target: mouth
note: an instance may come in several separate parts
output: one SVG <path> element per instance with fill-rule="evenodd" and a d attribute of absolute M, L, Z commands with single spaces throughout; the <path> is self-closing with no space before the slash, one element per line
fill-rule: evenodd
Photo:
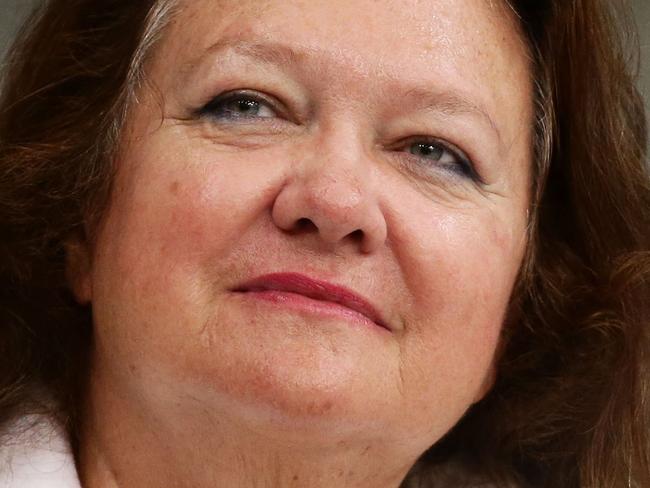
<path fill-rule="evenodd" d="M 298 273 L 274 273 L 260 276 L 233 289 L 234 292 L 252 294 L 260 298 L 287 305 L 292 305 L 318 312 L 331 313 L 335 315 L 342 315 L 348 318 L 361 318 L 389 331 L 392 331 L 373 305 L 367 300 L 358 294 L 344 287 L 327 282 L 313 279 Z"/>

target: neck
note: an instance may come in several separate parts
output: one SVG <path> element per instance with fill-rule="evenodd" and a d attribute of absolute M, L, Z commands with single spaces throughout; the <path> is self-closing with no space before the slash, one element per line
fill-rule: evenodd
<path fill-rule="evenodd" d="M 131 401 L 127 396 L 113 394 L 114 390 L 95 378 L 88 396 L 82 429 L 78 466 L 83 486 L 89 488 L 121 488 L 134 486 L 196 488 L 220 486 L 275 487 L 322 487 L 397 488 L 415 460 L 400 463 L 389 445 L 325 431 L 321 436 L 299 429 L 253 425 L 245 419 L 227 414 L 231 409 L 219 409 L 197 401 L 181 404 L 167 400 L 163 404 L 153 405 L 149 402 Z"/>

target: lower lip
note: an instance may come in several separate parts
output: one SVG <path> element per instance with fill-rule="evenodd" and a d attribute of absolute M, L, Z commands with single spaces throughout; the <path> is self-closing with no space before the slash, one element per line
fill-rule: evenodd
<path fill-rule="evenodd" d="M 301 313 L 305 313 L 322 317 L 340 319 L 352 323 L 374 328 L 385 332 L 389 331 L 364 315 L 343 305 L 333 302 L 313 299 L 303 295 L 290 292 L 271 290 L 265 291 L 256 291 L 239 293 L 248 298 L 269 303 L 286 310 L 292 310 Z"/>

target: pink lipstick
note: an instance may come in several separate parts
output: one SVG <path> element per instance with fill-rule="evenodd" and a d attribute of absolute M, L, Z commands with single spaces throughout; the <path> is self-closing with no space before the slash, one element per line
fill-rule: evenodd
<path fill-rule="evenodd" d="M 378 326 L 387 330 L 391 330 L 374 307 L 364 298 L 352 291 L 344 287 L 308 277 L 298 273 L 275 273 L 260 276 L 237 287 L 232 291 L 254 295 L 257 298 L 318 313 L 342 316 L 348 319 L 359 321 L 371 322 Z"/>

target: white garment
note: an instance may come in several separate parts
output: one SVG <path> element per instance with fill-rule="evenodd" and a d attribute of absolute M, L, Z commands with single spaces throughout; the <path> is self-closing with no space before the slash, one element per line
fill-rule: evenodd
<path fill-rule="evenodd" d="M 12 426 L 0 442 L 0 487 L 5 488 L 81 488 L 73 456 L 68 443 L 61 429 L 50 421 L 38 416 L 28 416 L 21 419 Z"/>

